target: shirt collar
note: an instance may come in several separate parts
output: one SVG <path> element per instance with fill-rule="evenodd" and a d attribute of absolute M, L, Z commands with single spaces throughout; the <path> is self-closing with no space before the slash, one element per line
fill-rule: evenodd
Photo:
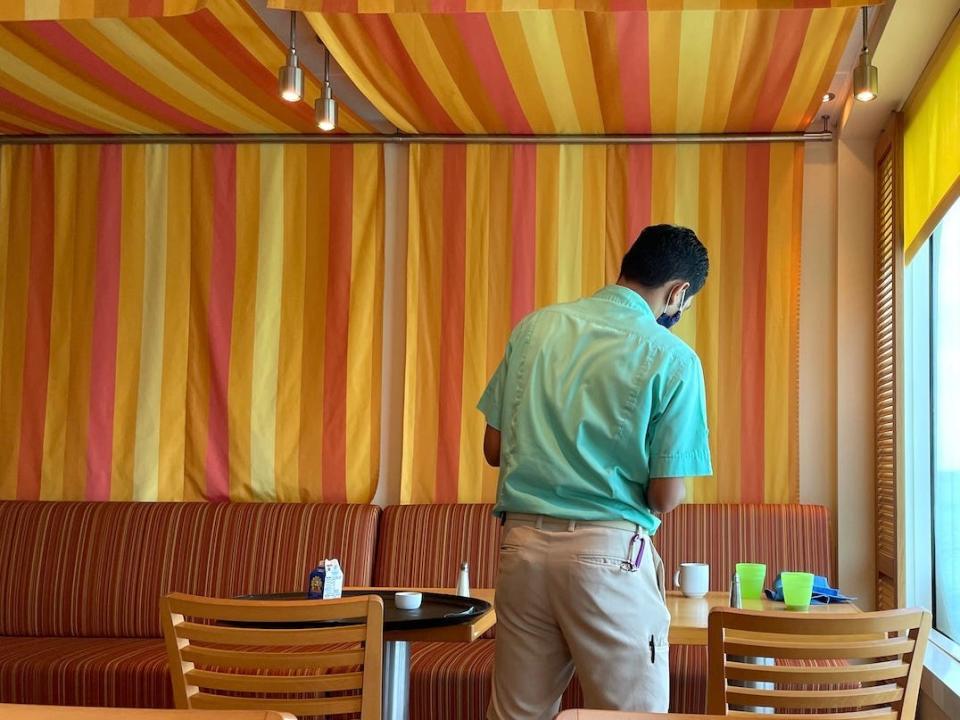
<path fill-rule="evenodd" d="M 642 296 L 633 290 L 624 286 L 616 284 L 610 284 L 595 293 L 594 297 L 606 301 L 610 302 L 639 311 L 643 314 L 652 318 L 653 314 L 652 310 Z"/>

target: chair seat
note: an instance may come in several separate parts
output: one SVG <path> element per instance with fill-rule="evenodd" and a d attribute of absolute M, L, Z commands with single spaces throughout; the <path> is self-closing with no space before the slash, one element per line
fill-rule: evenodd
<path fill-rule="evenodd" d="M 158 708 L 173 707 L 173 699 L 164 644 L 161 639 L 0 637 L 0 702 L 27 704 L 47 704 L 85 706 Z"/>

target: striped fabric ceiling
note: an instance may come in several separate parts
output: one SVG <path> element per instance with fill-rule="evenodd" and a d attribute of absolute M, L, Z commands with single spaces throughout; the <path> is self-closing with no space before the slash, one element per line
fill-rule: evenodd
<path fill-rule="evenodd" d="M 308 19 L 359 90 L 398 128 L 406 132 L 545 134 L 556 133 L 664 133 L 797 131 L 809 125 L 833 76 L 857 15 L 856 8 L 803 10 L 584 13 L 580 12 L 524 12 L 436 14 L 359 14 L 307 12 Z"/>
<path fill-rule="evenodd" d="M 198 10 L 206 4 L 206 0 L 111 0 L 107 1 L 101 0 L 3 0 L 0 4 L 0 21 L 88 19 L 98 17 L 155 17 L 189 13 Z"/>
<path fill-rule="evenodd" d="M 706 10 L 753 10 L 795 8 L 800 9 L 853 7 L 880 4 L 885 0 L 268 0 L 269 7 L 335 13 L 421 13 L 510 12 L 534 10 L 570 10 L 590 12 Z"/>
<path fill-rule="evenodd" d="M 375 0 L 268 0 L 269 7 L 306 10 L 311 23 L 355 85 L 392 124 L 404 132 L 485 133 L 634 133 L 761 132 L 798 130 L 808 126 L 831 79 L 862 0 Z M 17 0 L 0 5 L 0 134 L 317 133 L 309 101 L 289 106 L 277 97 L 275 74 L 286 48 L 245 0 Z M 374 129 L 341 101 L 341 132 L 366 134 Z M 307 73 L 306 99 L 319 95 L 317 79 Z"/>
<path fill-rule="evenodd" d="M 310 102 L 287 104 L 277 96 L 276 69 L 284 62 L 285 48 L 244 0 L 207 0 L 199 12 L 168 17 L 142 17 L 0 23 L 0 134 L 189 133 L 317 133 Z M 130 0 L 125 3 L 110 3 L 134 10 L 186 8 L 201 1 Z M 370 127 L 341 102 L 340 128 L 347 133 L 370 132 Z M 321 94 L 317 80 L 307 72 L 305 98 L 311 100 Z M 106 7 L 106 3 L 85 2 L 92 9 Z"/>

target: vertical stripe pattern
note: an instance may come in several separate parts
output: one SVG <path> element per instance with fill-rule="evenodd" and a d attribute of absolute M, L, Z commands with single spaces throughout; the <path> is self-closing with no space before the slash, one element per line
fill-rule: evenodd
<path fill-rule="evenodd" d="M 283 500 L 368 502 L 373 495 L 378 475 L 383 228 L 382 147 L 284 145 L 214 146 L 0 146 L 0 350 L 0 499 Z"/>
<path fill-rule="evenodd" d="M 651 147 L 515 146 L 470 146 L 463 147 L 415 146 L 411 147 L 406 324 L 407 331 L 402 490 L 403 502 L 490 502 L 496 485 L 496 472 L 484 463 L 480 450 L 484 421 L 474 406 L 499 362 L 511 327 L 535 307 L 576 298 L 615 280 L 623 253 L 644 226 L 665 221 L 695 228 L 711 253 L 711 277 L 676 331 L 703 359 L 716 476 L 690 480 L 689 497 L 696 502 L 791 502 L 797 498 L 797 335 L 802 147 L 795 145 L 699 145 Z"/>

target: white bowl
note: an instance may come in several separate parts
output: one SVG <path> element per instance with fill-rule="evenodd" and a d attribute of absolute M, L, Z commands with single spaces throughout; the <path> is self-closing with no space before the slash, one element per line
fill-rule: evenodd
<path fill-rule="evenodd" d="M 395 593 L 394 599 L 397 609 L 412 610 L 420 607 L 422 600 L 422 593 L 414 591 L 401 591 Z"/>

